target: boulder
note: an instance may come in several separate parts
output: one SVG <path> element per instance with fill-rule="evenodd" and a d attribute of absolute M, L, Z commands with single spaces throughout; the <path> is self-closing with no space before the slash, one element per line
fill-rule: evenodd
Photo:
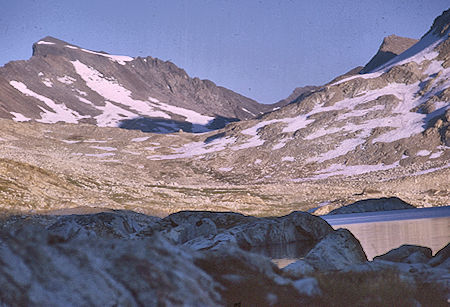
<path fill-rule="evenodd" d="M 181 212 L 174 213 L 162 219 L 161 223 L 164 227 L 168 225 L 172 226 L 176 226 L 184 224 L 196 224 L 200 220 L 206 218 L 210 220 L 215 224 L 218 229 L 228 229 L 239 224 L 242 224 L 258 220 L 258 218 L 251 216 L 246 216 L 242 214 L 233 212 L 222 212 L 200 211 L 179 211 Z"/>
<path fill-rule="evenodd" d="M 94 214 L 76 215 L 70 215 L 57 217 L 55 222 L 48 226 L 47 229 L 51 234 L 59 236 L 64 240 L 70 240 L 76 238 L 96 237 L 111 238 L 125 238 L 134 237 L 140 231 L 147 228 L 151 225 L 155 225 L 161 218 L 149 216 L 131 211 L 119 210 L 114 211 L 104 212 Z"/>
<path fill-rule="evenodd" d="M 304 260 L 300 259 L 295 262 L 292 263 L 282 269 L 286 276 L 296 279 L 303 277 L 303 276 L 312 274 L 315 270 L 314 267 Z"/>
<path fill-rule="evenodd" d="M 211 306 L 222 305 L 222 299 L 216 289 L 217 285 L 210 276 L 193 264 L 193 257 L 191 252 L 172 245 L 157 236 L 141 240 L 117 239 L 107 239 L 100 237 L 75 238 L 64 242 L 54 240 L 52 235 L 40 227 L 27 227 L 13 234 L 0 232 L 0 304 L 7 306 L 109 306 L 113 305 L 122 306 L 177 306 L 181 305 L 194 306 Z"/>
<path fill-rule="evenodd" d="M 198 250 L 203 250 L 216 249 L 221 246 L 232 245 L 247 250 L 260 246 L 266 246 L 296 242 L 305 242 L 305 246 L 317 242 L 333 231 L 332 227 L 322 219 L 305 212 L 294 212 L 286 216 L 273 218 L 263 218 L 242 224 L 238 224 L 215 235 L 205 236 L 196 238 L 185 243 L 185 246 Z"/>
<path fill-rule="evenodd" d="M 448 243 L 445 247 L 438 251 L 435 255 L 428 263 L 430 266 L 434 267 L 440 265 L 449 259 L 450 255 L 450 243 Z"/>
<path fill-rule="evenodd" d="M 349 205 L 333 210 L 327 214 L 329 215 L 340 214 L 359 213 L 366 212 L 385 211 L 405 209 L 414 209 L 415 207 L 411 205 L 396 197 L 391 197 L 387 198 L 382 198 L 361 200 Z"/>
<path fill-rule="evenodd" d="M 309 296 L 317 296 L 321 295 L 321 290 L 318 283 L 317 279 L 316 279 L 312 277 L 308 277 L 306 278 L 300 279 L 292 283 L 294 287 L 300 294 L 304 295 Z"/>
<path fill-rule="evenodd" d="M 206 251 L 197 254 L 194 263 L 215 279 L 216 283 L 220 284 L 219 291 L 227 306 L 297 306 L 308 305 L 309 300 L 308 296 L 314 295 L 319 292 L 318 285 L 311 280 L 297 283 L 289 278 L 283 277 L 282 273 L 278 267 L 271 262 L 269 258 L 260 255 L 245 251 L 239 248 L 229 246 L 214 250 Z"/>
<path fill-rule="evenodd" d="M 339 229 L 329 234 L 323 239 L 308 253 L 304 259 L 304 261 L 311 265 L 314 269 L 322 271 L 342 270 L 349 266 L 366 262 L 367 258 L 359 241 L 346 229 Z"/>
<path fill-rule="evenodd" d="M 403 245 L 386 253 L 382 255 L 374 257 L 374 261 L 378 260 L 382 260 L 394 262 L 411 263 L 425 263 L 429 261 L 432 256 L 432 252 L 430 248 L 426 247 L 419 246 L 413 245 Z"/>
<path fill-rule="evenodd" d="M 213 221 L 207 218 L 201 218 L 203 219 L 196 220 L 195 223 L 184 223 L 178 226 L 171 228 L 166 229 L 161 231 L 161 234 L 170 241 L 175 244 L 182 244 L 188 241 L 198 237 L 202 237 L 217 234 L 217 228 Z"/>

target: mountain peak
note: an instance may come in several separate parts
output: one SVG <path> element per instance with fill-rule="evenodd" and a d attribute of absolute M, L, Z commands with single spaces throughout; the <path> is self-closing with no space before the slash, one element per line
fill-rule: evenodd
<path fill-rule="evenodd" d="M 412 46 L 413 45 L 419 41 L 416 39 L 398 36 L 394 34 L 393 34 L 384 38 L 382 43 L 379 49 L 379 51 L 385 52 L 389 52 L 393 53 L 397 55 L 401 53 Z"/>
<path fill-rule="evenodd" d="M 77 46 L 74 46 L 64 41 L 58 39 L 51 36 L 46 36 L 33 44 L 33 56 L 46 56 L 50 54 L 55 55 L 62 55 L 71 47 L 75 48 Z M 71 46 L 68 48 L 66 47 Z"/>
<path fill-rule="evenodd" d="M 361 73 L 365 73 L 369 72 L 382 65 L 401 53 L 409 48 L 413 45 L 419 40 L 411 38 L 403 37 L 392 34 L 384 38 L 382 43 L 378 51 L 365 66 L 361 71 Z"/>

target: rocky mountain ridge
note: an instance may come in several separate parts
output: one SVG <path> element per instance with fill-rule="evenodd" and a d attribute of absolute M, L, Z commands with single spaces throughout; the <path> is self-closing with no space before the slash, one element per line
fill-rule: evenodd
<path fill-rule="evenodd" d="M 65 122 L 70 123 L 88 123 L 100 126 L 117 127 L 160 133 L 175 132 L 181 129 L 190 132 L 203 132 L 219 128 L 231 121 L 253 118 L 271 109 L 270 106 L 260 104 L 250 99 L 222 87 L 216 86 L 212 81 L 189 77 L 186 72 L 170 62 L 150 57 L 144 58 L 112 55 L 82 48 L 51 37 L 46 37 L 33 44 L 33 55 L 30 60 L 11 62 L 0 68 L 0 117 L 21 121 L 33 120 L 45 123 Z"/>

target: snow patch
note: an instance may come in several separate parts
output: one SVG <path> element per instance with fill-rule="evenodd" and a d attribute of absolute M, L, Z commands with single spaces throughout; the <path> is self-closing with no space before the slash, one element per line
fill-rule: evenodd
<path fill-rule="evenodd" d="M 295 160 L 295 158 L 290 156 L 286 156 L 282 157 L 281 161 L 284 162 L 294 162 Z"/>
<path fill-rule="evenodd" d="M 66 48 L 74 49 L 78 49 L 80 48 L 70 45 L 65 45 Z"/>
<path fill-rule="evenodd" d="M 243 110 L 243 111 L 248 113 L 254 116 L 256 116 L 256 115 L 245 108 L 243 107 L 240 108 Z"/>
<path fill-rule="evenodd" d="M 11 113 L 14 117 L 13 120 L 17 122 L 24 122 L 29 121 L 32 119 L 30 118 L 29 118 L 20 113 L 14 112 L 10 112 L 10 115 Z"/>
<path fill-rule="evenodd" d="M 233 167 L 224 167 L 217 169 L 222 172 L 229 172 L 233 170 Z"/>
<path fill-rule="evenodd" d="M 85 156 L 92 157 L 98 157 L 103 158 L 101 157 L 115 156 L 115 153 L 107 152 L 108 153 L 92 154 L 85 154 Z"/>
<path fill-rule="evenodd" d="M 436 152 L 432 154 L 431 154 L 429 158 L 431 159 L 435 159 L 440 157 L 443 153 L 443 151 L 438 151 L 440 152 Z"/>
<path fill-rule="evenodd" d="M 95 106 L 92 102 L 82 97 L 78 96 L 76 96 L 79 100 L 80 101 L 89 105 Z"/>
<path fill-rule="evenodd" d="M 132 61 L 133 59 L 132 57 L 119 55 L 113 55 L 102 53 L 97 52 L 81 48 L 81 50 L 87 53 L 88 53 L 105 57 L 114 62 L 116 62 L 120 64 L 121 65 L 126 65 L 126 62 Z"/>
<path fill-rule="evenodd" d="M 170 112 L 174 114 L 180 115 L 186 118 L 186 121 L 191 123 L 203 125 L 207 125 L 208 123 L 214 119 L 214 117 L 206 116 L 192 110 L 187 109 L 163 103 L 158 103 L 158 107 L 163 110 Z"/>
<path fill-rule="evenodd" d="M 45 103 L 53 112 L 46 109 L 40 106 L 38 107 L 44 112 L 40 113 L 41 119 L 35 120 L 43 123 L 55 123 L 61 121 L 69 123 L 78 123 L 78 120 L 89 116 L 82 116 L 77 112 L 73 110 L 68 109 L 65 105 L 61 104 L 57 104 L 52 100 L 44 96 L 38 94 L 28 89 L 26 85 L 21 82 L 15 81 L 10 81 L 10 83 L 13 87 L 27 96 L 33 97 Z"/>
<path fill-rule="evenodd" d="M 57 77 L 57 80 L 60 82 L 68 85 L 73 84 L 76 80 L 76 79 L 66 75 L 62 77 Z"/>
<path fill-rule="evenodd" d="M 37 44 L 44 45 L 53 45 L 56 43 L 45 41 L 38 41 Z"/>
<path fill-rule="evenodd" d="M 328 178 L 334 176 L 351 176 L 363 174 L 371 172 L 388 170 L 400 166 L 398 161 L 390 165 L 381 164 L 373 165 L 356 165 L 348 166 L 341 164 L 331 164 L 328 168 L 315 172 L 319 175 L 307 178 L 294 179 L 292 180 L 296 182 L 314 180 L 318 180 Z"/>
<path fill-rule="evenodd" d="M 224 150 L 228 145 L 234 143 L 237 139 L 233 137 L 222 137 L 214 140 L 208 143 L 200 142 L 194 142 L 186 144 L 179 148 L 172 148 L 176 153 L 169 155 L 158 155 L 148 156 L 147 158 L 151 160 L 166 160 L 184 158 L 189 158 L 210 153 Z"/>
<path fill-rule="evenodd" d="M 106 151 L 115 151 L 118 149 L 113 147 L 96 146 L 90 146 L 90 148 L 101 150 Z"/>
<path fill-rule="evenodd" d="M 447 163 L 447 164 L 440 167 L 432 168 L 427 170 L 419 171 L 411 175 L 414 176 L 422 175 L 426 174 L 441 170 L 443 169 L 450 168 L 450 163 Z"/>
<path fill-rule="evenodd" d="M 123 87 L 115 80 L 107 79 L 104 75 L 93 68 L 86 65 L 77 60 L 71 62 L 73 65 L 76 71 L 85 82 L 88 87 L 106 99 L 104 107 L 96 107 L 104 112 L 96 117 L 99 126 L 117 126 L 121 120 L 135 118 L 140 116 L 159 117 L 168 119 L 172 118 L 169 115 L 161 111 L 155 111 L 150 102 L 131 98 L 131 91 Z M 115 102 L 129 109 L 137 112 L 137 113 L 129 111 L 119 106 L 113 104 L 112 102 Z"/>
<path fill-rule="evenodd" d="M 419 156 L 427 156 L 431 154 L 431 151 L 425 150 L 421 150 L 417 152 L 416 155 Z"/>
<path fill-rule="evenodd" d="M 47 87 L 52 87 L 53 85 L 52 81 L 48 78 L 43 78 L 42 83 Z"/>
<path fill-rule="evenodd" d="M 139 138 L 134 138 L 130 140 L 133 142 L 143 142 L 149 139 L 149 137 L 137 137 Z"/>

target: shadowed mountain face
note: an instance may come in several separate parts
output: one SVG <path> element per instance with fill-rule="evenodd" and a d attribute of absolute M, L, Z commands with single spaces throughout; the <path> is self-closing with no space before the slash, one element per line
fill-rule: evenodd
<path fill-rule="evenodd" d="M 393 58 L 406 50 L 419 41 L 411 38 L 402 37 L 394 35 L 389 35 L 391 36 L 385 37 L 377 53 L 365 66 L 361 71 L 361 73 L 366 73 L 374 70 L 387 62 Z"/>
<path fill-rule="evenodd" d="M 11 62 L 0 68 L 0 117 L 23 121 L 31 120 L 44 123 L 55 123 L 59 121 L 69 123 L 88 123 L 100 126 L 121 127 L 159 133 L 175 132 L 181 129 L 191 132 L 203 132 L 223 127 L 226 123 L 239 120 L 254 118 L 272 107 L 263 105 L 227 89 L 217 86 L 212 81 L 189 77 L 186 72 L 170 62 L 166 62 L 150 57 L 146 58 L 110 55 L 103 52 L 96 52 L 73 45 L 51 37 L 46 37 L 33 45 L 33 55 L 30 60 Z"/>

